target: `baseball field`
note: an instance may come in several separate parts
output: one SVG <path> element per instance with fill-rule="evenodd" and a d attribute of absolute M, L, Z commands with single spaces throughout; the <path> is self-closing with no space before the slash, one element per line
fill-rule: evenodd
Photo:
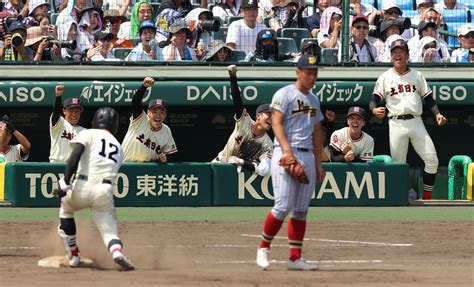
<path fill-rule="evenodd" d="M 305 259 L 319 264 L 319 270 L 314 272 L 286 271 L 288 249 L 285 224 L 273 243 L 270 255 L 271 265 L 268 271 L 261 271 L 254 262 L 260 231 L 269 207 L 175 208 L 118 208 L 119 231 L 125 245 L 125 252 L 136 264 L 137 270 L 130 272 L 119 272 L 102 243 L 88 211 L 79 212 L 75 218 L 78 225 L 78 241 L 82 257 L 92 259 L 95 264 L 73 269 L 68 267 L 52 268 L 38 267 L 38 261 L 46 257 L 64 254 L 56 232 L 58 208 L 15 208 L 5 207 L 0 209 L 0 286 L 227 286 L 437 286 L 474 286 L 474 209 L 470 207 L 378 207 L 310 208 L 303 252 Z"/>

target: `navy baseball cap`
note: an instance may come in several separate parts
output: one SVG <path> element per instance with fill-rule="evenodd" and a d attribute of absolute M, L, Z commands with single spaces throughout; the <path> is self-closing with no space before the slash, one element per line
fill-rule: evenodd
<path fill-rule="evenodd" d="M 317 56 L 311 54 L 307 54 L 301 56 L 298 61 L 297 66 L 298 69 L 316 69 L 318 68 L 317 61 Z"/>
<path fill-rule="evenodd" d="M 256 114 L 263 113 L 271 113 L 271 111 L 270 104 L 262 104 L 257 107 Z"/>
<path fill-rule="evenodd" d="M 167 105 L 165 100 L 161 99 L 153 99 L 152 101 L 151 99 L 148 105 L 148 109 L 158 108 L 167 109 Z"/>
<path fill-rule="evenodd" d="M 390 51 L 392 51 L 396 48 L 398 47 L 408 52 L 409 50 L 407 43 L 402 39 L 398 39 L 394 41 L 393 41 L 390 48 Z"/>
<path fill-rule="evenodd" d="M 82 109 L 83 109 L 83 107 L 79 98 L 67 98 L 69 99 L 65 99 L 64 102 L 63 107 L 66 108 L 71 108 L 78 107 Z"/>
<path fill-rule="evenodd" d="M 347 114 L 347 118 L 352 115 L 354 114 L 358 115 L 364 119 L 365 121 L 366 117 L 366 113 L 365 109 L 362 108 L 357 106 L 352 106 L 354 107 L 350 107 Z"/>
<path fill-rule="evenodd" d="M 15 30 L 19 30 L 17 29 L 24 30 L 26 32 L 27 30 L 25 24 L 21 23 L 23 22 L 18 21 L 14 21 L 9 25 L 8 30 L 10 33 L 14 31 Z"/>

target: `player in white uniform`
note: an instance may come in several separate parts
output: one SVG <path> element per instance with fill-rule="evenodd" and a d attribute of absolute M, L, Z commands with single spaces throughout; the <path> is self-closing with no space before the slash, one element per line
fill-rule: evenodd
<path fill-rule="evenodd" d="M 75 212 L 86 208 L 90 208 L 93 219 L 104 243 L 107 247 L 115 262 L 121 266 L 124 271 L 133 270 L 134 266 L 130 260 L 123 255 L 122 248 L 123 244 L 118 235 L 117 222 L 113 194 L 113 186 L 122 162 L 122 148 L 114 135 L 118 131 L 119 115 L 115 110 L 108 107 L 97 109 L 93 120 L 91 129 L 82 131 L 71 141 L 74 145 L 66 167 L 64 177 L 59 180 L 59 189 L 54 192 L 61 200 L 60 215 L 60 223 L 58 231 L 65 250 L 67 254 L 68 262 L 71 267 L 77 267 L 80 262 L 79 248 L 76 242 L 76 227 L 74 217 Z M 71 178 L 74 172 L 76 174 L 74 182 Z"/>
<path fill-rule="evenodd" d="M 373 156 L 374 144 L 373 138 L 362 130 L 366 123 L 366 112 L 363 108 L 356 106 L 349 108 L 347 116 L 347 122 L 348 126 L 333 132 L 331 136 L 329 145 L 325 148 L 325 152 L 332 163 L 333 162 L 366 162 L 372 160 Z"/>
<path fill-rule="evenodd" d="M 268 255 L 271 242 L 280 229 L 285 218 L 291 212 L 288 222 L 288 237 L 290 249 L 290 254 L 287 266 L 288 270 L 314 270 L 318 267 L 305 261 L 301 258 L 301 252 L 306 226 L 307 211 L 317 182 L 322 182 L 325 173 L 321 163 L 322 153 L 322 137 L 321 122 L 324 117 L 321 110 L 319 99 L 311 91 L 317 79 L 318 70 L 316 64 L 317 60 L 316 56 L 310 54 L 301 56 L 297 65 L 297 79 L 296 83 L 281 88 L 274 94 L 271 105 L 272 111 L 272 128 L 275 135 L 274 148 L 272 159 L 272 180 L 275 202 L 265 221 L 262 233 L 262 238 L 258 249 L 256 263 L 263 269 L 269 268 Z M 309 179 L 309 184 L 305 184 L 298 181 L 287 172 L 279 163 L 280 157 L 294 155 L 303 167 Z"/>
<path fill-rule="evenodd" d="M 407 43 L 404 40 L 400 39 L 393 42 L 391 46 L 391 59 L 393 63 L 393 67 L 381 75 L 376 82 L 370 104 L 370 109 L 375 116 L 380 119 L 385 116 L 385 107 L 378 107 L 379 101 L 383 99 L 386 103 L 385 105 L 388 110 L 389 126 L 389 136 L 391 156 L 395 162 L 405 163 L 409 144 L 411 142 L 414 149 L 424 162 L 425 165 L 423 177 L 424 187 L 423 199 L 430 199 L 435 181 L 438 165 L 438 159 L 435 147 L 425 127 L 421 117 L 423 111 L 422 106 L 424 100 L 435 116 L 437 124 L 441 126 L 446 123 L 446 118 L 440 113 L 437 105 L 432 96 L 432 91 L 429 86 L 422 73 L 416 70 L 407 67 L 409 56 L 409 51 Z"/>
<path fill-rule="evenodd" d="M 65 100 L 62 110 L 64 114 L 64 118 L 61 114 L 61 104 L 64 87 L 63 85 L 57 85 L 55 88 L 55 93 L 56 97 L 52 114 L 49 121 L 51 146 L 49 160 L 51 162 L 66 162 L 71 154 L 72 149 L 70 142 L 79 132 L 85 129 L 83 126 L 78 125 L 83 109 L 81 102 L 79 98 L 69 98 Z"/>
<path fill-rule="evenodd" d="M 3 115 L 0 121 L 0 155 L 5 162 L 21 162 L 27 160 L 29 156 L 29 152 L 31 145 L 27 138 L 19 131 L 15 128 L 10 119 L 7 115 Z M 15 145 L 10 145 L 10 141 L 14 135 L 19 144 Z"/>
<path fill-rule="evenodd" d="M 142 107 L 142 100 L 146 89 L 153 86 L 155 80 L 151 77 L 147 77 L 143 80 L 143 84 L 135 93 L 132 100 L 132 115 L 130 119 L 130 125 L 123 141 L 124 157 L 124 162 L 159 162 L 163 163 L 170 162 L 169 155 L 178 152 L 170 129 L 164 122 L 167 115 L 167 109 L 166 102 L 161 99 L 154 99 L 150 100 L 146 115 Z"/>
<path fill-rule="evenodd" d="M 255 121 L 251 118 L 243 104 L 237 82 L 235 64 L 228 67 L 230 76 L 231 88 L 234 110 L 235 111 L 234 118 L 236 122 L 235 127 L 224 148 L 212 162 L 223 162 L 232 164 L 243 167 L 262 176 L 266 176 L 270 174 L 271 170 L 271 158 L 273 147 L 273 143 L 266 131 L 271 128 L 271 121 L 270 117 L 271 111 L 269 104 L 264 104 L 257 107 Z"/>

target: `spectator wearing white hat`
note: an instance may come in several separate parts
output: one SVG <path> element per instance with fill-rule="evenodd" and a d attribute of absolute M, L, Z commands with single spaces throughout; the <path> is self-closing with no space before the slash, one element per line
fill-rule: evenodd
<path fill-rule="evenodd" d="M 457 0 L 445 0 L 442 2 L 440 2 L 435 5 L 434 8 L 440 11 L 445 9 L 448 10 L 469 10 L 467 6 L 461 3 L 457 3 Z"/>
<path fill-rule="evenodd" d="M 417 51 L 420 46 L 420 41 L 425 37 L 432 37 L 436 39 L 438 48 L 437 51 L 442 61 L 449 61 L 449 50 L 446 42 L 442 39 L 438 37 L 437 31 L 438 27 L 436 23 L 422 20 L 418 25 L 418 35 L 409 40 L 408 43 L 409 49 L 412 51 Z"/>
<path fill-rule="evenodd" d="M 416 16 L 411 18 L 412 24 L 418 24 L 422 19 L 423 21 L 423 16 L 422 16 L 424 11 L 429 8 L 433 8 L 435 3 L 437 3 L 437 1 L 435 0 L 416 0 L 416 9 L 418 13 Z"/>
<path fill-rule="evenodd" d="M 430 36 L 427 36 L 422 38 L 419 42 L 418 48 L 415 52 L 410 55 L 411 62 L 426 63 L 438 63 L 442 61 L 440 56 L 438 43 L 436 39 Z"/>
<path fill-rule="evenodd" d="M 461 47 L 453 51 L 451 57 L 451 62 L 456 63 L 466 63 L 470 62 L 469 59 L 469 55 L 470 51 L 474 48 L 474 25 L 468 23 L 460 27 L 457 32 L 458 38 L 461 44 Z"/>

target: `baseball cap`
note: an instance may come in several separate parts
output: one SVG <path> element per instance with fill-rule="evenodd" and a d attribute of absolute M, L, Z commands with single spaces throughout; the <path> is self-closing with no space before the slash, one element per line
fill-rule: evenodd
<path fill-rule="evenodd" d="M 317 56 L 310 54 L 305 54 L 307 55 L 302 55 L 299 59 L 297 63 L 297 68 L 300 69 L 313 69 L 318 68 L 317 61 Z"/>
<path fill-rule="evenodd" d="M 69 99 L 65 99 L 64 102 L 63 107 L 66 108 L 71 108 L 78 107 L 82 109 L 83 109 L 83 107 L 79 98 L 67 98 Z"/>
<path fill-rule="evenodd" d="M 363 14 L 359 14 L 355 16 L 352 20 L 351 26 L 354 26 L 355 23 L 359 21 L 364 21 L 368 24 L 369 24 L 368 17 Z"/>
<path fill-rule="evenodd" d="M 433 29 L 438 29 L 438 27 L 436 23 L 432 22 L 428 22 L 423 20 L 424 21 L 421 21 L 418 25 L 418 32 L 421 33 L 421 31 L 422 31 L 428 27 L 435 28 Z"/>
<path fill-rule="evenodd" d="M 262 30 L 258 33 L 258 37 L 261 39 L 275 39 L 276 37 L 272 29 L 266 29 Z"/>
<path fill-rule="evenodd" d="M 9 25 L 8 30 L 10 33 L 14 31 L 14 30 L 18 30 L 20 29 L 25 31 L 25 32 L 27 31 L 26 27 L 22 22 L 18 21 L 14 21 Z"/>
<path fill-rule="evenodd" d="M 240 8 L 258 8 L 258 0 L 243 0 L 241 5 Z"/>
<path fill-rule="evenodd" d="M 471 24 L 466 24 L 457 29 L 457 36 L 464 36 L 474 31 L 474 26 Z"/>
<path fill-rule="evenodd" d="M 152 101 L 151 99 L 148 105 L 148 109 L 160 108 L 167 109 L 167 105 L 165 100 L 161 99 L 153 99 Z"/>
<path fill-rule="evenodd" d="M 269 104 L 262 104 L 257 107 L 256 114 L 263 113 L 271 113 L 271 109 Z"/>
<path fill-rule="evenodd" d="M 350 107 L 347 114 L 347 118 L 352 115 L 355 114 L 361 116 L 365 121 L 366 117 L 366 113 L 365 109 L 362 108 L 357 106 L 352 106 L 354 107 Z"/>
<path fill-rule="evenodd" d="M 405 40 L 401 39 L 396 39 L 398 40 L 393 41 L 390 47 L 390 51 L 392 51 L 396 48 L 398 47 L 403 49 L 404 50 L 408 52 L 409 50 L 408 46 Z"/>
<path fill-rule="evenodd" d="M 142 30 L 146 28 L 151 28 L 155 30 L 156 32 L 157 28 L 154 22 L 150 20 L 146 20 L 140 23 L 139 32 L 141 33 Z"/>
<path fill-rule="evenodd" d="M 402 15 L 403 12 L 401 10 L 396 0 L 384 0 L 382 3 L 382 10 L 386 11 L 394 8 L 397 9 L 399 14 Z"/>

